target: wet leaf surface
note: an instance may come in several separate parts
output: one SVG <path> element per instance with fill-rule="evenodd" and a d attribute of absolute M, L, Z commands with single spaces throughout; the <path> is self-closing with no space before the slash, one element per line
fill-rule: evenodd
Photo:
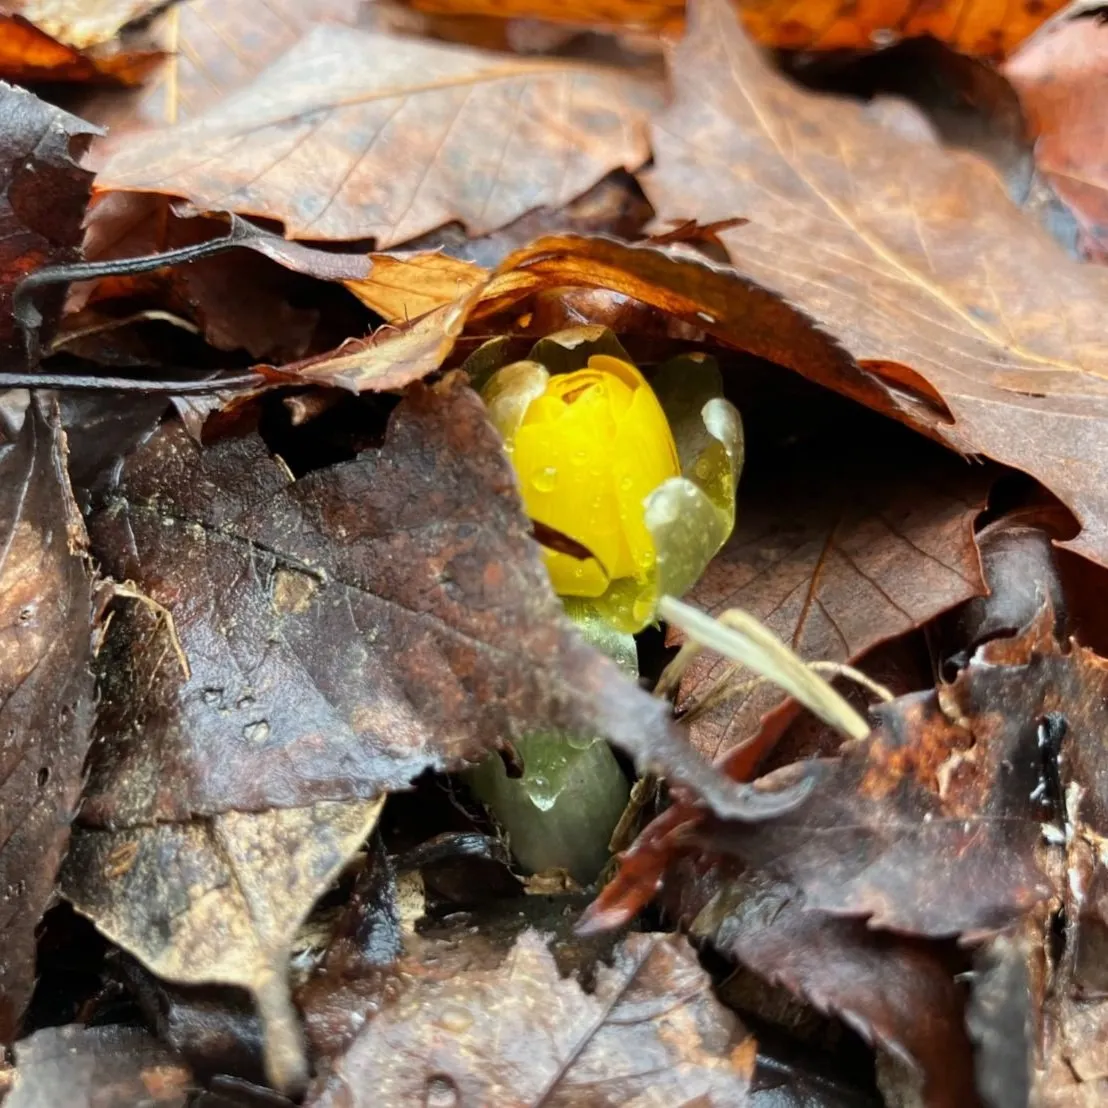
<path fill-rule="evenodd" d="M 743 1026 L 712 996 L 709 981 L 686 940 L 678 936 L 634 934 L 618 945 L 612 965 L 598 968 L 595 989 L 587 994 L 574 979 L 563 979 L 541 936 L 529 930 L 499 960 L 473 958 L 463 946 L 438 950 L 432 943 L 408 957 L 407 987 L 364 1028 L 311 1103 L 319 1108 L 355 1107 L 381 1099 L 396 1105 L 424 1103 L 429 1095 L 451 1096 L 464 1103 L 629 1104 L 650 1096 L 666 1103 L 747 1104 L 756 1047 Z"/>
<path fill-rule="evenodd" d="M 0 358 L 6 368 L 23 362 L 23 340 L 12 315 L 12 296 L 15 286 L 27 275 L 43 266 L 75 260 L 79 255 L 80 227 L 91 184 L 91 175 L 77 164 L 95 129 L 23 90 L 0 83 L 0 127 L 5 138 L 0 159 Z M 50 331 L 61 305 L 60 292 L 39 305 Z"/>
<path fill-rule="evenodd" d="M 770 810 L 785 798 L 742 791 L 691 754 L 663 708 L 579 639 L 557 605 L 519 503 L 512 472 L 478 397 L 454 377 L 434 389 L 416 389 L 398 409 L 384 447 L 295 481 L 255 436 L 226 440 L 205 452 L 177 424 L 168 424 L 131 457 L 92 526 L 95 548 L 115 578 L 137 582 L 164 611 L 137 604 L 114 620 L 105 651 L 106 686 L 101 727 L 117 738 L 103 748 L 86 792 L 85 816 L 96 823 L 139 823 L 376 795 L 404 787 L 425 769 L 457 769 L 520 733 L 547 727 L 588 738 L 604 734 L 644 763 L 664 765 L 719 810 Z"/>
<path fill-rule="evenodd" d="M 732 537 L 690 594 L 691 602 L 717 615 L 734 606 L 751 612 L 807 660 L 855 662 L 878 644 L 920 626 L 984 589 L 973 532 L 974 520 L 984 507 L 990 481 L 988 472 L 905 436 L 878 437 L 845 449 L 839 446 L 837 426 L 799 449 L 787 449 L 768 457 L 744 482 L 737 524 Z M 765 684 L 729 700 L 694 721 L 691 732 L 695 745 L 708 757 L 720 757 L 755 736 L 765 715 L 785 703 L 783 692 Z M 697 703 L 728 669 L 720 659 L 705 655 L 695 660 L 681 683 L 678 704 L 687 708 Z M 769 744 L 764 739 L 742 756 L 751 769 Z M 787 720 L 782 714 L 770 730 L 775 738 Z"/>
<path fill-rule="evenodd" d="M 689 35 L 673 54 L 676 102 L 652 124 L 655 166 L 641 179 L 661 219 L 707 222 L 742 214 L 750 223 L 720 235 L 737 270 L 793 303 L 843 343 L 884 398 L 876 404 L 854 386 L 793 354 L 785 363 L 921 429 L 959 449 L 978 452 L 1034 475 L 1073 509 L 1085 529 L 1068 545 L 1086 555 L 1108 562 L 1108 531 L 1102 533 L 1105 456 L 1100 449 L 1105 408 L 1105 347 L 1098 309 L 1108 289 L 1104 272 L 1072 262 L 1005 198 L 994 171 L 970 155 L 939 150 L 921 159 L 919 145 L 872 122 L 859 105 L 803 91 L 770 69 L 743 35 L 725 3 L 710 0 L 695 7 Z"/>
<path fill-rule="evenodd" d="M 964 998 L 953 978 L 952 961 L 929 944 L 874 932 L 858 921 L 836 919 L 806 907 L 802 896 L 785 883 L 756 875 L 729 882 L 692 925 L 694 933 L 775 984 L 781 984 L 822 1011 L 834 1013 L 870 1041 L 875 1041 L 923 1074 L 923 1103 L 930 1108 L 970 1108 L 978 1103 L 975 1091 L 972 1050 L 962 1025 Z"/>
<path fill-rule="evenodd" d="M 0 844 L 0 937 L 5 955 L 0 961 L 0 1041 L 12 1041 L 34 985 L 36 927 L 50 900 L 83 783 L 83 765 L 89 747 L 94 706 L 91 664 L 94 611 L 89 568 L 84 556 L 86 537 L 65 473 L 65 443 L 55 408 L 36 401 L 30 405 L 20 437 L 9 448 L 0 447 Z"/>
<path fill-rule="evenodd" d="M 383 801 L 328 803 L 261 813 L 230 813 L 207 820 L 108 829 L 84 827 L 74 837 L 61 878 L 62 893 L 106 935 L 162 977 L 185 984 L 231 984 L 250 990 L 264 1025 L 266 1074 L 276 1088 L 294 1093 L 304 1087 L 307 1065 L 298 1020 L 290 999 L 287 970 L 293 939 L 312 907 L 375 826 Z"/>
<path fill-rule="evenodd" d="M 241 93 L 178 128 L 136 136 L 116 150 L 97 180 L 99 190 L 157 191 L 186 197 L 201 208 L 239 211 L 282 221 L 290 237 L 338 240 L 373 238 L 380 249 L 401 243 L 456 219 L 474 234 L 496 229 L 538 206 L 560 207 L 584 192 L 614 167 L 637 168 L 646 158 L 645 115 L 657 97 L 654 86 L 616 71 L 563 62 L 515 60 L 475 51 L 322 24 Z"/>

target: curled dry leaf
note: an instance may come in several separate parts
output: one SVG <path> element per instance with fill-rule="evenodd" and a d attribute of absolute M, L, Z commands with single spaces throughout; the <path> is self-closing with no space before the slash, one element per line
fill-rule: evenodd
<path fill-rule="evenodd" d="M 717 616 L 733 606 L 750 612 L 808 661 L 854 662 L 877 644 L 926 624 L 943 611 L 985 591 L 973 532 L 974 520 L 984 507 L 993 474 L 903 434 L 865 434 L 865 442 L 843 443 L 835 429 L 798 451 L 786 449 L 752 468 L 743 484 L 735 532 L 690 594 L 689 601 Z M 775 687 L 762 684 L 723 703 L 692 723 L 693 742 L 702 753 L 713 758 L 736 752 L 728 770 L 738 777 L 747 776 L 798 710 L 792 704 L 780 712 L 786 696 Z M 691 707 L 728 669 L 720 659 L 702 654 L 682 678 L 678 703 Z M 773 711 L 772 724 L 754 741 L 765 715 Z"/>
<path fill-rule="evenodd" d="M 1108 134 L 1102 124 L 1101 114 L 1108 95 L 1108 26 L 1095 10 L 1086 9 L 1069 18 L 1050 23 L 1003 66 L 1005 74 L 1017 91 L 1031 132 L 1035 137 L 1035 162 L 1059 197 L 1073 212 L 1086 236 L 1086 248 L 1101 262 L 1108 256 Z"/>
<path fill-rule="evenodd" d="M 8 368 L 23 362 L 23 340 L 12 315 L 12 291 L 24 277 L 46 265 L 76 261 L 81 240 L 81 223 L 89 195 L 91 175 L 76 164 L 97 129 L 26 92 L 0 82 L 0 118 L 5 139 L 0 157 L 0 361 Z M 41 309 L 51 330 L 61 305 L 61 288 Z"/>
<path fill-rule="evenodd" d="M 15 1046 L 15 1080 L 4 1103 L 11 1108 L 39 1108 L 63 1104 L 68 1108 L 136 1108 L 185 1108 L 196 1088 L 190 1071 L 171 1050 L 141 1028 L 111 1026 L 89 1027 L 75 1025 L 42 1029 Z"/>
<path fill-rule="evenodd" d="M 185 984 L 217 983 L 235 985 L 251 991 L 264 1026 L 266 1074 L 277 1089 L 295 1094 L 307 1080 L 307 1063 L 298 1019 L 290 998 L 287 974 L 293 939 L 314 904 L 373 829 L 385 799 L 374 801 L 324 803 L 263 813 L 230 813 L 211 819 L 114 829 L 82 828 L 75 833 L 61 877 L 61 891 L 98 929 L 160 976 Z"/>
<path fill-rule="evenodd" d="M 635 169 L 649 156 L 644 120 L 659 98 L 654 85 L 617 71 L 564 60 L 529 60 L 336 26 L 318 26 L 247 88 L 180 127 L 129 137 L 120 144 L 98 178 L 98 190 L 156 191 L 185 197 L 201 208 L 259 215 L 282 221 L 289 237 L 336 240 L 372 238 L 384 249 L 457 219 L 475 234 L 493 230 L 538 207 L 560 208 L 616 167 Z"/>
<path fill-rule="evenodd" d="M 836 1014 L 868 1041 L 878 1043 L 922 1076 L 922 1101 L 926 1108 L 974 1108 L 978 1103 L 974 1085 L 973 1055 L 963 1023 L 964 996 L 954 980 L 951 965 L 932 944 L 876 932 L 860 921 L 836 919 L 806 907 L 802 896 L 789 885 L 763 875 L 751 875 L 727 883 L 693 923 L 693 933 L 773 983 L 780 984 L 821 1011 Z"/>
<path fill-rule="evenodd" d="M 371 271 L 365 279 L 346 281 L 346 286 L 357 298 L 384 318 L 387 323 L 399 324 L 409 322 L 435 309 L 459 300 L 486 281 L 488 272 L 480 266 L 439 251 L 370 255 Z"/>
<path fill-rule="evenodd" d="M 398 964 L 397 995 L 363 1028 L 312 1101 L 314 1108 L 368 1108 L 369 1104 L 418 1105 L 437 1094 L 465 1104 L 572 1105 L 702 1104 L 707 1108 L 748 1106 L 757 1045 L 735 1016 L 713 996 L 710 980 L 687 941 L 678 935 L 632 934 L 618 944 L 610 964 L 598 967 L 595 989 L 586 993 L 574 978 L 563 978 L 541 935 L 527 930 L 497 964 L 472 958 L 465 947 L 424 942 Z"/>
<path fill-rule="evenodd" d="M 356 392 L 398 389 L 419 380 L 440 368 L 453 349 L 456 340 L 464 328 L 468 310 L 475 300 L 480 288 L 476 288 L 442 304 L 411 322 L 382 326 L 365 339 L 349 339 L 334 351 L 273 370 L 284 377 L 291 374 L 310 383 L 336 385 Z"/>
<path fill-rule="evenodd" d="M 64 437 L 56 411 L 36 399 L 29 405 L 19 439 L 0 454 L 0 844 L 0 887 L 3 891 L 0 933 L 0 1041 L 12 1041 L 35 982 L 35 929 L 50 900 L 83 782 L 83 765 L 90 745 L 94 688 L 90 669 L 93 607 L 83 525 L 66 478 Z"/>
<path fill-rule="evenodd" d="M 838 339 L 860 367 L 866 389 L 787 349 L 778 360 L 962 450 L 980 452 L 1037 477 L 1075 512 L 1084 529 L 1068 546 L 1103 563 L 1108 562 L 1108 349 L 1100 308 L 1108 294 L 1108 272 L 1073 262 L 1007 200 L 995 172 L 971 154 L 928 149 L 873 122 L 861 105 L 805 91 L 772 70 L 745 36 L 724 0 L 704 0 L 693 7 L 688 36 L 672 55 L 675 102 L 652 123 L 654 167 L 641 178 L 660 219 L 710 221 L 744 215 L 750 222 L 720 234 L 737 272 L 781 296 Z"/>

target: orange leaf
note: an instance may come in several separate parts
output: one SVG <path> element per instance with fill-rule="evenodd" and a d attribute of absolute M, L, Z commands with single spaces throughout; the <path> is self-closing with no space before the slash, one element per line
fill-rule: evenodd
<path fill-rule="evenodd" d="M 1029 36 L 1046 18 L 1064 6 L 1064 0 L 1023 0 L 1013 7 L 1004 0 L 874 0 L 864 5 L 844 0 L 733 0 L 752 36 L 768 46 L 808 50 L 868 50 L 906 38 L 930 35 L 965 53 L 989 56 L 1005 56 Z M 681 0 L 549 0 L 412 0 L 412 6 L 427 12 L 538 19 L 606 29 L 617 28 L 659 31 L 676 29 L 682 22 L 685 5 Z"/>

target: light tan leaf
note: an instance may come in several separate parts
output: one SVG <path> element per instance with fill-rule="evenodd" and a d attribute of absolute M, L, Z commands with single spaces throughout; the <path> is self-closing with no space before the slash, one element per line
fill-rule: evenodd
<path fill-rule="evenodd" d="M 199 207 L 251 213 L 282 221 L 290 238 L 373 239 L 384 249 L 457 219 L 473 234 L 491 231 L 538 207 L 562 207 L 616 167 L 635 169 L 648 157 L 644 117 L 657 101 L 656 87 L 613 70 L 562 60 L 530 60 L 341 27 L 318 26 L 247 88 L 178 128 L 125 137 L 99 177 L 99 190 L 155 191 L 186 197 Z"/>
<path fill-rule="evenodd" d="M 362 302 L 382 316 L 388 323 L 407 323 L 435 309 L 453 302 L 485 281 L 488 273 L 482 267 L 438 251 L 426 251 L 407 254 L 371 254 L 372 270 L 365 279 L 344 282 L 347 288 Z"/>

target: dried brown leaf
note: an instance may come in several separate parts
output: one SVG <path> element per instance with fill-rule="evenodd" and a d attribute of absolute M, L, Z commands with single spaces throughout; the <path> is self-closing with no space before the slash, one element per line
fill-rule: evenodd
<path fill-rule="evenodd" d="M 808 661 L 854 662 L 879 643 L 925 625 L 943 611 L 985 591 L 973 532 L 974 520 L 984 507 L 992 475 L 905 434 L 865 435 L 865 441 L 841 444 L 834 428 L 799 451 L 786 449 L 750 470 L 740 493 L 740 509 L 733 535 L 690 594 L 691 602 L 717 615 L 734 606 L 751 612 Z M 785 702 L 783 692 L 763 685 L 724 702 L 691 725 L 693 742 L 708 758 L 725 755 L 757 734 L 764 716 Z M 678 703 L 693 704 L 727 671 L 726 662 L 702 654 L 683 677 Z M 741 755 L 747 774 L 766 750 L 765 740 Z M 796 712 L 775 713 L 773 738 Z"/>
<path fill-rule="evenodd" d="M 860 105 L 804 91 L 771 69 L 744 36 L 724 0 L 705 0 L 694 7 L 688 36 L 673 54 L 676 101 L 653 122 L 654 168 L 642 176 L 644 187 L 661 219 L 710 221 L 743 215 L 750 222 L 720 235 L 738 272 L 786 298 L 840 340 L 862 368 L 869 389 L 857 391 L 844 377 L 833 378 L 798 352 L 784 355 L 784 364 L 858 398 L 962 450 L 980 452 L 1035 476 L 1074 510 L 1084 529 L 1068 546 L 1108 563 L 1108 435 L 1108 351 L 1100 310 L 1108 292 L 1108 273 L 1068 260 L 1054 243 L 1007 200 L 995 173 L 975 156 L 927 149 L 871 121 Z"/>
<path fill-rule="evenodd" d="M 428 251 L 408 254 L 374 254 L 370 256 L 372 268 L 366 279 L 345 282 L 346 286 L 357 298 L 384 318 L 387 323 L 399 324 L 411 322 L 433 310 L 452 303 L 486 282 L 488 272 L 481 267 L 438 251 Z"/>
<path fill-rule="evenodd" d="M 131 48 L 119 43 L 92 43 L 89 50 L 80 45 L 83 39 L 94 39 L 111 23 L 110 12 L 107 22 L 70 28 L 65 18 L 54 20 L 48 18 L 41 23 L 12 8 L 41 9 L 58 6 L 47 1 L 43 3 L 8 4 L 5 11 L 0 13 L 0 73 L 4 78 L 25 83 L 66 81 L 134 85 L 140 82 L 156 67 L 162 56 L 159 50 L 140 43 Z M 69 29 L 75 29 L 76 42 L 70 40 Z"/>
<path fill-rule="evenodd" d="M 928 1108 L 972 1108 L 979 1104 L 975 1091 L 972 1050 L 963 1025 L 964 998 L 946 958 L 931 944 L 872 931 L 859 921 L 837 919 L 805 907 L 803 897 L 785 883 L 758 874 L 729 882 L 696 920 L 693 933 L 770 981 L 784 986 L 822 1012 L 834 1013 L 863 1036 L 899 1058 L 923 1077 L 923 1104 Z"/>
<path fill-rule="evenodd" d="M 23 340 L 12 315 L 12 290 L 22 279 L 42 266 L 76 260 L 81 239 L 81 223 L 88 199 L 91 175 L 76 164 L 96 129 L 42 101 L 29 92 L 0 83 L 0 129 L 5 137 L 0 161 L 0 361 L 18 364 L 23 360 Z M 60 286 L 57 294 L 41 307 L 49 332 L 61 306 Z"/>
<path fill-rule="evenodd" d="M 385 800 L 327 803 L 266 813 L 229 813 L 212 819 L 115 829 L 81 828 L 75 833 L 61 877 L 61 891 L 97 928 L 159 975 L 175 982 L 232 984 L 250 990 L 265 1027 L 266 1073 L 277 1088 L 295 1093 L 307 1078 L 306 1060 L 298 1022 L 289 994 L 287 971 L 294 936 L 315 903 L 372 830 Z"/>
<path fill-rule="evenodd" d="M 612 965 L 598 968 L 595 989 L 587 994 L 575 980 L 561 978 L 554 958 L 538 933 L 526 931 L 498 965 L 466 958 L 467 949 L 427 943 L 400 962 L 399 995 L 369 1021 L 310 1103 L 315 1108 L 362 1108 L 371 1104 L 422 1105 L 435 1093 L 474 1104 L 629 1106 L 656 1103 L 740 1107 L 751 1103 L 749 1087 L 757 1047 L 736 1017 L 713 996 L 710 981 L 684 937 L 634 933 L 617 946 Z"/>
<path fill-rule="evenodd" d="M 473 235 L 495 229 L 538 207 L 560 208 L 616 167 L 636 168 L 648 157 L 644 117 L 658 99 L 654 86 L 617 71 L 561 60 L 527 60 L 335 26 L 318 26 L 244 90 L 180 127 L 126 137 L 100 173 L 99 190 L 155 191 L 186 197 L 201 208 L 251 213 L 282 221 L 290 238 L 375 239 L 383 249 L 458 219 Z"/>
<path fill-rule="evenodd" d="M 93 608 L 83 525 L 66 477 L 65 441 L 56 411 L 35 399 L 28 408 L 20 438 L 0 454 L 0 845 L 0 889 L 4 890 L 0 924 L 0 1042 L 12 1041 L 35 981 L 36 926 L 50 900 L 83 782 L 83 765 L 91 740 L 94 689 L 90 666 Z"/>

